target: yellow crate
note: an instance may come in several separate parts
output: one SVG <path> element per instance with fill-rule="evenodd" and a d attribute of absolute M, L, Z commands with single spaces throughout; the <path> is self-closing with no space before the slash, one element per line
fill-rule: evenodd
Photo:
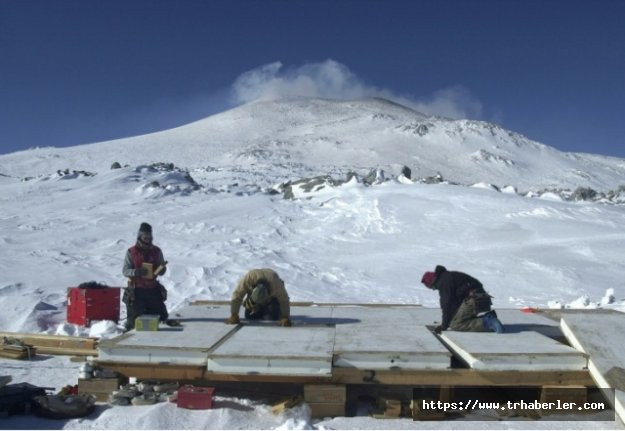
<path fill-rule="evenodd" d="M 158 328 L 160 316 L 156 315 L 140 315 L 135 320 L 135 331 L 158 331 Z"/>

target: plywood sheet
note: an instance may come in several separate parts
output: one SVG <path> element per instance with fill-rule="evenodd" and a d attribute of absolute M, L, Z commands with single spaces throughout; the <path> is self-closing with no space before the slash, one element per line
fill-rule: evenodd
<path fill-rule="evenodd" d="M 585 352 L 589 357 L 588 370 L 599 387 L 603 389 L 609 388 L 614 390 L 614 408 L 621 421 L 625 421 L 625 346 L 623 342 L 623 335 L 625 331 L 625 314 L 616 312 L 607 313 L 598 311 L 590 312 L 584 312 L 562 314 L 561 322 L 562 330 L 569 341 L 573 346 Z M 606 393 L 606 398 L 612 400 L 612 394 Z"/>
<path fill-rule="evenodd" d="M 587 358 L 584 353 L 541 334 L 531 331 L 499 334 L 488 332 L 466 332 L 444 331 L 440 336 L 454 353 L 468 364 L 471 368 L 483 370 L 535 371 L 582 370 L 587 367 Z"/>

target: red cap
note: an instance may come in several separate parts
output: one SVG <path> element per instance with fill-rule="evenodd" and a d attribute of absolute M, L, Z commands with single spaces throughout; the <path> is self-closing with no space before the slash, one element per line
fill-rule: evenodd
<path fill-rule="evenodd" d="M 435 280 L 436 276 L 437 275 L 433 272 L 425 272 L 423 275 L 421 282 L 426 286 L 429 288 L 431 288 Z"/>

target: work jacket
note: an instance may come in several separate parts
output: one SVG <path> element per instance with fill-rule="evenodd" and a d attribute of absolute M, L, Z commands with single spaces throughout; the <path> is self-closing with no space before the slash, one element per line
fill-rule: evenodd
<path fill-rule="evenodd" d="M 238 315 L 242 303 L 247 295 L 250 295 L 254 287 L 260 282 L 265 282 L 268 286 L 270 298 L 274 298 L 278 301 L 280 308 L 280 318 L 290 318 L 290 300 L 283 281 L 273 269 L 263 268 L 265 269 L 254 269 L 249 271 L 239 282 L 232 295 L 231 302 L 231 314 Z"/>
<path fill-rule="evenodd" d="M 482 284 L 476 279 L 464 273 L 456 271 L 448 271 L 444 266 L 438 265 L 435 271 L 436 277 L 432 287 L 438 290 L 440 299 L 440 305 L 442 312 L 442 321 L 441 325 L 443 330 L 447 329 L 458 309 L 464 300 L 469 297 L 471 291 L 482 292 L 484 291 Z"/>
<path fill-rule="evenodd" d="M 130 279 L 131 285 L 137 288 L 152 288 L 157 286 L 158 284 L 155 277 L 151 278 L 141 277 L 135 277 L 135 269 L 141 268 L 144 262 L 152 264 L 154 271 L 161 265 L 165 266 L 165 261 L 161 249 L 154 245 L 147 247 L 143 247 L 137 244 L 128 249 L 125 257 L 123 269 L 123 274 Z M 165 270 L 158 275 L 163 275 L 166 271 L 166 267 Z"/>

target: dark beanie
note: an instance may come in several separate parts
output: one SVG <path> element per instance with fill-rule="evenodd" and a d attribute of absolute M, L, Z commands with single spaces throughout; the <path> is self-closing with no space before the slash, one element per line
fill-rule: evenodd
<path fill-rule="evenodd" d="M 141 223 L 138 233 L 139 236 L 142 233 L 152 233 L 152 229 L 151 225 L 145 222 Z"/>

